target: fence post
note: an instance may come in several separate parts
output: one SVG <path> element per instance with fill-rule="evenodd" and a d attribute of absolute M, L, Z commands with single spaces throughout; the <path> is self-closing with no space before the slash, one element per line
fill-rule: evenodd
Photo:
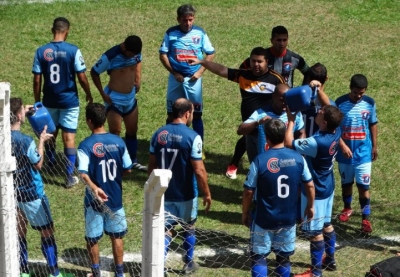
<path fill-rule="evenodd" d="M 142 259 L 141 276 L 152 277 L 163 277 L 164 261 L 164 193 L 168 186 L 170 180 L 172 176 L 172 172 L 170 170 L 160 169 L 154 169 L 144 187 L 144 201 L 142 239 Z"/>
<path fill-rule="evenodd" d="M 19 269 L 18 242 L 17 231 L 16 202 L 14 196 L 13 176 L 12 173 L 16 166 L 15 158 L 11 156 L 11 141 L 10 118 L 10 107 L 9 103 L 10 97 L 10 84 L 5 82 L 0 82 L 0 166 L 0 276 L 13 277 L 20 277 Z"/>

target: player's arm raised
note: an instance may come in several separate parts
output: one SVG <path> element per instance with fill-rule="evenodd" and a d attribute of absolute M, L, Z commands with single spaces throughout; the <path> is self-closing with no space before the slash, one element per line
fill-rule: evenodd
<path fill-rule="evenodd" d="M 188 59 L 188 64 L 191 65 L 195 65 L 199 64 L 203 66 L 206 69 L 219 76 L 226 78 L 228 78 L 228 67 L 226 67 L 223 65 L 207 60 L 208 55 L 205 60 L 196 59 L 192 58 Z"/>

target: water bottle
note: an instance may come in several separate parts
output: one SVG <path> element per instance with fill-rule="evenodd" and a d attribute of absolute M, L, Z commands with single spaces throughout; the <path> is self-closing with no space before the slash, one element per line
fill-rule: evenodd
<path fill-rule="evenodd" d="M 43 105 L 41 102 L 36 102 L 32 108 L 30 108 L 26 115 L 36 135 L 39 136 L 43 131 L 45 125 L 47 125 L 47 133 L 53 133 L 57 130 L 56 129 L 55 125 L 48 111 Z"/>
<path fill-rule="evenodd" d="M 308 84 L 303 86 L 295 87 L 288 90 L 284 95 L 284 99 L 285 103 L 289 108 L 291 112 L 303 111 L 315 106 L 315 101 L 317 94 L 318 87 L 311 88 Z"/>

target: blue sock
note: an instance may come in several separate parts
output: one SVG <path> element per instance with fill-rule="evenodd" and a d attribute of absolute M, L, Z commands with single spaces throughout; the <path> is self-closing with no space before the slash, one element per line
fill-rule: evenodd
<path fill-rule="evenodd" d="M 167 234 L 165 234 L 165 238 L 164 240 L 165 244 L 164 255 L 165 259 L 168 253 L 170 243 L 172 239 L 172 237 Z"/>
<path fill-rule="evenodd" d="M 199 134 L 203 142 L 204 142 L 204 129 L 203 122 L 201 118 L 196 118 L 198 119 L 193 119 L 192 124 L 194 132 L 195 131 Z"/>
<path fill-rule="evenodd" d="M 47 261 L 50 271 L 53 276 L 57 276 L 59 273 L 59 271 L 57 263 L 57 246 L 55 241 L 54 236 L 49 236 L 51 237 L 41 238 L 41 246 L 42 252 Z"/>
<path fill-rule="evenodd" d="M 291 265 L 289 261 L 284 263 L 278 264 L 278 265 L 275 270 L 276 274 L 277 277 L 290 277 L 291 267 Z"/>
<path fill-rule="evenodd" d="M 323 234 L 324 238 L 325 246 L 326 259 L 326 263 L 329 263 L 334 261 L 335 260 L 334 255 L 335 251 L 336 235 L 335 231 L 331 231 L 333 232 Z"/>
<path fill-rule="evenodd" d="M 264 256 L 257 254 L 252 254 L 251 269 L 251 276 L 254 277 L 267 277 L 268 273 L 268 269 L 267 265 L 266 260 L 264 257 Z"/>
<path fill-rule="evenodd" d="M 195 229 L 189 229 L 184 232 L 184 237 L 183 248 L 185 251 L 185 262 L 186 264 L 192 261 L 193 259 L 195 244 L 196 242 Z"/>
<path fill-rule="evenodd" d="M 362 213 L 362 219 L 368 219 L 371 212 L 370 203 L 370 199 L 359 198 L 359 202 L 361 207 Z"/>
<path fill-rule="evenodd" d="M 124 268 L 123 264 L 119 264 L 121 265 L 115 265 L 115 277 L 123 277 L 123 268 Z"/>
<path fill-rule="evenodd" d="M 100 266 L 99 264 L 92 264 L 91 269 L 93 276 L 94 277 L 101 277 Z"/>
<path fill-rule="evenodd" d="M 52 142 L 47 142 L 49 143 L 45 143 L 45 153 L 50 163 L 54 164 L 56 163 L 55 154 L 55 144 Z"/>
<path fill-rule="evenodd" d="M 126 134 L 125 137 L 125 141 L 128 152 L 133 163 L 137 163 L 137 149 L 138 145 L 137 140 L 137 136 L 131 136 Z"/>
<path fill-rule="evenodd" d="M 21 273 L 29 273 L 28 263 L 28 259 L 27 242 L 25 237 L 23 237 L 23 238 L 19 237 L 19 259 L 20 269 Z"/>
<path fill-rule="evenodd" d="M 325 248 L 325 243 L 323 240 L 319 241 L 310 242 L 311 263 L 312 267 L 312 273 L 316 276 L 321 276 L 322 274 L 322 259 Z"/>
<path fill-rule="evenodd" d="M 76 148 L 64 148 L 64 153 L 66 156 L 68 160 L 68 162 L 66 166 L 67 176 L 72 176 L 74 171 L 76 159 L 77 152 Z"/>
<path fill-rule="evenodd" d="M 352 197 L 352 195 L 348 196 L 342 195 L 342 198 L 344 203 L 344 207 L 350 209 L 351 209 Z"/>

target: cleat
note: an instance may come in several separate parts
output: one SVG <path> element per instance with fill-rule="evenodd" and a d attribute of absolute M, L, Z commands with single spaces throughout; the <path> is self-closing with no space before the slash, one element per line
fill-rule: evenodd
<path fill-rule="evenodd" d="M 300 274 L 295 274 L 292 276 L 297 277 L 320 277 L 313 274 L 311 269 L 308 269 L 308 270 Z"/>
<path fill-rule="evenodd" d="M 31 277 L 31 274 L 29 273 L 22 273 L 21 272 L 20 277 Z"/>
<path fill-rule="evenodd" d="M 342 222 L 346 222 L 351 218 L 349 217 L 353 214 L 353 210 L 348 208 L 344 208 L 339 216 L 339 220 Z"/>
<path fill-rule="evenodd" d="M 329 271 L 335 271 L 337 270 L 337 266 L 335 261 L 334 260 L 329 262 L 325 261 L 327 260 L 327 258 L 325 255 L 322 260 L 322 269 Z"/>
<path fill-rule="evenodd" d="M 236 179 L 237 177 L 237 169 L 238 169 L 235 165 L 231 164 L 230 164 L 227 169 L 226 174 L 226 176 L 230 179 Z"/>
<path fill-rule="evenodd" d="M 140 163 L 136 162 L 134 164 L 133 162 L 132 169 L 135 169 L 143 172 L 147 172 L 147 168 L 148 170 L 147 166 L 141 165 Z"/>
<path fill-rule="evenodd" d="M 79 178 L 76 176 L 68 176 L 66 180 L 66 182 L 65 187 L 67 188 L 71 188 L 79 183 Z"/>
<path fill-rule="evenodd" d="M 183 274 L 185 275 L 189 275 L 193 273 L 199 269 L 199 265 L 196 262 L 192 261 L 190 262 L 189 263 L 184 265 L 183 270 Z"/>
<path fill-rule="evenodd" d="M 365 219 L 363 221 L 362 219 L 361 232 L 368 235 L 370 235 L 372 232 L 372 226 L 369 220 Z"/>
<path fill-rule="evenodd" d="M 49 274 L 49 277 L 72 277 L 76 276 L 74 274 L 61 271 L 60 272 L 59 274 L 55 276 L 51 274 Z"/>

